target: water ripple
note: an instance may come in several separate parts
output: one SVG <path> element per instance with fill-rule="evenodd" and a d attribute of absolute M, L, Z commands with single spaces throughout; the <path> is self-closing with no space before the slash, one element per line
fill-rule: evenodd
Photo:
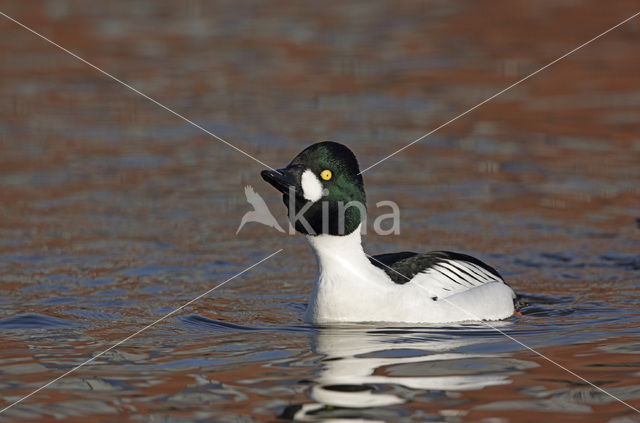
<path fill-rule="evenodd" d="M 28 314 L 26 315 L 11 317 L 0 320 L 0 328 L 5 329 L 41 329 L 58 328 L 74 326 L 78 326 L 79 323 L 68 320 L 40 314 Z"/>

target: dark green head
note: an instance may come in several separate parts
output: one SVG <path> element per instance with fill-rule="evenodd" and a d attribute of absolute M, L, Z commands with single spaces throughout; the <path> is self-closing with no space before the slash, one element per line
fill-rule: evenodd
<path fill-rule="evenodd" d="M 359 166 L 356 158 L 349 148 L 336 142 L 321 142 L 309 146 L 296 156 L 286 168 L 275 170 L 265 170 L 261 172 L 262 178 L 283 193 L 283 200 L 288 209 L 289 218 L 297 231 L 309 235 L 327 234 L 336 235 L 346 235 L 352 233 L 365 218 L 366 208 L 366 200 L 362 177 L 359 173 Z"/>

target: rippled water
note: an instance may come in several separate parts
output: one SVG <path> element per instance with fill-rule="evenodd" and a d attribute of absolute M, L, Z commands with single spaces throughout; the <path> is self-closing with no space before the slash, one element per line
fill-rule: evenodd
<path fill-rule="evenodd" d="M 284 251 L 1 414 L 0 421 L 253 421 L 353 419 L 380 421 L 538 421 L 640 422 L 640 414 L 509 338 L 523 343 L 636 408 L 640 407 L 640 134 L 639 22 L 629 23 L 451 125 L 365 173 L 370 212 L 376 217 L 375 202 L 393 199 L 402 209 L 400 236 L 366 235 L 367 251 L 451 249 L 472 254 L 494 265 L 529 303 L 521 315 L 499 322 L 416 327 L 364 325 L 313 328 L 301 321 L 316 267 L 305 241 L 253 223 L 236 233 L 242 215 L 249 210 L 242 188 L 252 185 L 284 225 L 281 199 L 258 177 L 261 166 L 0 16 L 0 332 L 0 407 L 5 407 L 279 249 Z M 466 1 L 309 3 L 167 2 L 91 3 L 56 1 L 0 2 L 0 9 L 274 167 L 284 165 L 300 150 L 316 140 L 334 139 L 352 146 L 364 168 L 637 11 L 635 2 L 598 3 L 499 1 L 488 6 Z"/>

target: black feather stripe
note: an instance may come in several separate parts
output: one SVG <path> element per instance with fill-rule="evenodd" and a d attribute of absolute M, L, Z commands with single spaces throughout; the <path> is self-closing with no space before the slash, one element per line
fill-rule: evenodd
<path fill-rule="evenodd" d="M 496 270 L 474 257 L 463 254 L 446 251 L 437 251 L 418 255 L 414 252 L 403 252 L 378 255 L 370 258 L 370 263 L 383 270 L 395 284 L 406 284 L 418 274 L 433 270 L 445 276 L 450 280 L 460 285 L 465 286 L 458 280 L 450 276 L 454 275 L 472 286 L 476 286 L 473 282 L 469 282 L 466 278 L 448 267 L 451 266 L 478 281 L 482 283 L 494 280 L 504 282 Z M 449 266 L 443 266 L 443 271 L 435 269 L 436 266 L 448 264 Z"/>
<path fill-rule="evenodd" d="M 441 263 L 438 265 L 444 267 L 447 269 L 463 281 L 470 285 L 470 286 L 474 286 L 476 285 L 472 282 L 468 280 L 462 275 L 455 271 L 454 269 L 459 270 L 458 267 L 454 266 L 452 262 L 450 261 L 445 261 Z M 453 268 L 452 270 L 451 267 Z"/>
<path fill-rule="evenodd" d="M 480 268 L 472 263 L 467 262 L 468 266 L 467 269 L 471 272 L 477 276 L 477 280 L 481 281 L 483 283 L 487 281 L 494 279 L 489 277 L 488 277 L 487 273 L 483 271 L 484 270 Z"/>
<path fill-rule="evenodd" d="M 502 278 L 498 275 L 494 275 L 490 273 L 484 269 L 472 263 L 470 263 L 470 267 L 474 267 L 482 276 L 485 280 L 486 281 L 501 280 Z"/>
<path fill-rule="evenodd" d="M 463 273 L 467 275 L 473 280 L 477 282 L 481 282 L 482 284 L 482 281 L 477 279 L 478 274 L 472 274 L 473 272 L 469 269 L 464 267 L 463 265 L 456 261 L 448 261 L 448 264 L 452 265 Z"/>
<path fill-rule="evenodd" d="M 440 269 L 441 266 L 437 265 L 429 269 L 426 269 L 427 271 L 432 270 L 436 271 L 441 274 L 443 275 L 455 283 L 462 285 L 462 283 L 461 283 L 447 274 L 441 270 Z"/>

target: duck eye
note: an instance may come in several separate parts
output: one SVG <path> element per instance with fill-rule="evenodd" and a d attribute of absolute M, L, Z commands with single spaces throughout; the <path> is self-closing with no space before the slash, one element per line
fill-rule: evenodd
<path fill-rule="evenodd" d="M 330 170 L 326 169 L 320 173 L 321 178 L 326 181 L 330 180 L 332 177 L 332 173 Z"/>

